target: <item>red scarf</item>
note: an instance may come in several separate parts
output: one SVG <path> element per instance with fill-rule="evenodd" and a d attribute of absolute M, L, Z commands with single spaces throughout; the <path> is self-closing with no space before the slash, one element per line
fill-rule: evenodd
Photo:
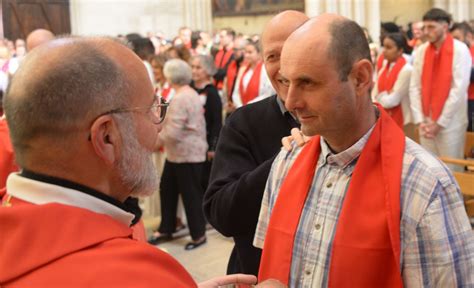
<path fill-rule="evenodd" d="M 400 72 L 406 63 L 405 57 L 400 56 L 397 60 L 394 66 L 390 72 L 389 69 L 390 63 L 387 61 L 385 68 L 379 76 L 377 81 L 378 89 L 379 93 L 386 91 L 388 92 L 391 91 L 397 79 Z M 399 105 L 390 109 L 385 109 L 387 112 L 402 129 L 404 124 L 403 117 L 403 113 L 401 103 Z"/>
<path fill-rule="evenodd" d="M 400 254 L 400 195 L 402 164 L 405 142 L 405 137 L 402 131 L 381 108 L 381 115 L 359 158 L 352 176 L 341 210 L 332 247 L 329 275 L 329 287 L 403 287 L 399 264 Z M 294 163 L 283 183 L 271 216 L 264 245 L 259 274 L 259 282 L 272 277 L 288 285 L 295 235 L 301 214 L 316 171 L 316 167 L 320 152 L 320 137 L 317 136 L 307 143 Z"/>
<path fill-rule="evenodd" d="M 437 54 L 434 44 L 429 44 L 425 53 L 421 81 L 421 88 L 423 112 L 426 117 L 430 117 L 433 121 L 437 120 L 441 114 L 445 103 L 449 95 L 452 79 L 452 71 L 454 48 L 454 41 L 452 36 L 448 33 L 445 40 Z"/>
<path fill-rule="evenodd" d="M 384 56 L 382 52 L 377 59 L 376 68 L 377 71 L 380 71 L 382 69 L 384 60 Z"/>
<path fill-rule="evenodd" d="M 240 80 L 239 87 L 239 91 L 243 106 L 244 105 L 251 101 L 258 96 L 259 92 L 260 82 L 261 70 L 263 65 L 263 61 L 259 61 L 256 65 L 253 70 L 253 73 L 249 82 L 246 88 L 247 89 L 244 89 L 243 84 L 243 80 L 248 72 L 250 68 L 250 66 L 247 67 Z"/>
<path fill-rule="evenodd" d="M 237 62 L 235 60 L 231 62 L 228 68 L 226 77 L 227 77 L 226 81 L 227 97 L 228 101 L 232 102 L 232 97 L 233 89 L 235 84 L 234 83 L 237 76 L 238 70 Z"/>
<path fill-rule="evenodd" d="M 226 49 L 224 48 L 220 49 L 216 55 L 215 60 L 215 65 L 217 69 L 222 69 L 226 68 L 226 66 L 230 59 L 233 54 L 233 49 L 224 50 Z M 220 91 L 223 87 L 223 81 L 215 81 L 215 85 Z"/>

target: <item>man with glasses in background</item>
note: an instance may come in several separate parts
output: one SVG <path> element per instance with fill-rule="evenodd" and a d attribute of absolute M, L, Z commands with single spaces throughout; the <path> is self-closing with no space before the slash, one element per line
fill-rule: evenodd
<path fill-rule="evenodd" d="M 151 156 L 166 112 L 166 104 L 155 98 L 152 85 L 140 59 L 127 47 L 108 38 L 59 38 L 28 54 L 14 77 L 4 100 L 6 114 L 17 162 L 22 169 L 20 173 L 10 174 L 0 210 L 0 226 L 3 230 L 0 245 L 0 286 L 46 286 L 107 287 L 111 286 L 138 287 L 157 285 L 161 287 L 195 287 L 196 283 L 181 265 L 167 254 L 146 243 L 133 240 L 130 225 L 134 216 L 123 203 L 130 196 L 144 196 L 153 193 L 157 187 L 157 178 Z M 206 282 L 200 287 L 215 287 L 232 283 L 254 284 L 254 276 L 235 275 Z"/>

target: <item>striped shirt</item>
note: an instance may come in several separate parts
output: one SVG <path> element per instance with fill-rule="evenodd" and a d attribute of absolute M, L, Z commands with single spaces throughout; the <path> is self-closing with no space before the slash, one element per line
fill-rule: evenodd
<path fill-rule="evenodd" d="M 400 267 L 405 287 L 474 287 L 474 235 L 466 214 L 459 188 L 447 167 L 436 158 L 407 137 L 403 160 L 401 196 L 401 221 L 400 225 L 401 249 Z M 335 234 L 337 222 L 351 177 L 360 154 L 372 131 L 373 127 L 361 139 L 348 149 L 337 154 L 333 154 L 321 136 L 321 151 L 317 165 L 317 169 L 301 215 L 295 237 L 289 281 L 290 287 L 327 287 L 328 283 L 332 244 Z M 283 149 L 274 161 L 265 190 L 254 242 L 254 246 L 262 248 L 271 214 L 284 178 L 302 149 L 294 147 L 290 153 Z"/>

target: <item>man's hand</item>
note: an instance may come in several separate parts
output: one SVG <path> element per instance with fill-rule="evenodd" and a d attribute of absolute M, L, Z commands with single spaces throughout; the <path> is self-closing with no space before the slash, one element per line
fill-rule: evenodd
<path fill-rule="evenodd" d="M 432 121 L 427 121 L 429 122 L 420 123 L 419 128 L 420 136 L 421 136 L 428 139 L 432 139 L 436 137 L 442 127 L 438 124 L 437 123 Z"/>
<path fill-rule="evenodd" d="M 281 141 L 284 148 L 286 150 L 289 152 L 292 150 L 292 143 L 295 142 L 299 148 L 305 145 L 311 138 L 311 137 L 303 135 L 303 133 L 297 128 L 293 128 L 291 131 L 291 135 L 283 138 L 282 139 Z"/>
<path fill-rule="evenodd" d="M 207 160 L 210 161 L 215 157 L 215 151 L 208 151 L 207 154 Z"/>
<path fill-rule="evenodd" d="M 253 285 L 257 283 L 257 279 L 258 278 L 253 275 L 243 274 L 233 274 L 229 275 L 223 276 L 213 278 L 204 282 L 199 283 L 198 286 L 200 288 L 216 288 L 220 286 L 229 285 L 239 285 L 237 284 L 246 285 Z"/>
<path fill-rule="evenodd" d="M 236 107 L 233 102 L 227 102 L 225 105 L 224 109 L 226 113 L 231 113 L 235 111 L 236 109 Z"/>

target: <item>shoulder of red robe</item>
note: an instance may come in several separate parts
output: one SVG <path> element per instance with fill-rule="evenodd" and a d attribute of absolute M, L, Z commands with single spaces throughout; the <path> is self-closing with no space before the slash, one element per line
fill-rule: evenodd
<path fill-rule="evenodd" d="M 130 228 L 108 216 L 83 209 L 59 204 L 33 205 L 27 204 L 0 208 L 0 227 L 2 227 L 2 237 L 0 241 L 0 267 L 9 267 L 0 273 L 0 286 L 11 284 L 27 286 L 55 285 L 68 286 L 104 286 L 117 285 L 127 287 L 136 287 L 156 285 L 163 287 L 196 287 L 195 282 L 182 266 L 169 255 L 145 243 L 136 241 L 131 238 L 132 232 Z"/>

